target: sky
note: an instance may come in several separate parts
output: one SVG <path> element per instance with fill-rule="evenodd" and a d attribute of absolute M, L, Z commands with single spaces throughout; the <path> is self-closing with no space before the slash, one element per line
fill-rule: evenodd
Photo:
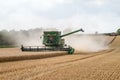
<path fill-rule="evenodd" d="M 38 28 L 56 28 L 60 30 L 63 30 L 67 28 L 70 28 L 74 30 L 81 28 L 82 28 L 87 32 L 115 32 L 119 27 L 120 29 L 120 0 L 0 0 L 0 30 L 6 29 L 7 30 L 24 30 Z"/>

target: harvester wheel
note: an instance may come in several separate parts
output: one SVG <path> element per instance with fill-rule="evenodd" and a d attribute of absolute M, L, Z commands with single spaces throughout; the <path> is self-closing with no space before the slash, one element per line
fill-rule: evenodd
<path fill-rule="evenodd" d="M 74 48 L 70 48 L 68 51 L 68 54 L 73 54 L 75 50 Z"/>

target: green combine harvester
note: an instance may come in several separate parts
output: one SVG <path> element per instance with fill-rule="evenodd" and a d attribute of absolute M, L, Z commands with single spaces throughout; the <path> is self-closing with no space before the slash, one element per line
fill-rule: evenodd
<path fill-rule="evenodd" d="M 44 47 L 36 46 L 37 47 L 33 46 L 23 46 L 22 44 L 21 49 L 23 51 L 67 51 L 69 55 L 70 54 L 73 54 L 75 50 L 75 49 L 70 46 L 69 46 L 65 44 L 65 39 L 64 41 L 63 37 L 70 35 L 74 33 L 76 33 L 80 31 L 84 32 L 84 30 L 82 29 L 80 29 L 75 31 L 62 35 L 61 36 L 61 32 L 57 31 L 45 31 L 43 37 L 43 43 L 45 46 Z"/>

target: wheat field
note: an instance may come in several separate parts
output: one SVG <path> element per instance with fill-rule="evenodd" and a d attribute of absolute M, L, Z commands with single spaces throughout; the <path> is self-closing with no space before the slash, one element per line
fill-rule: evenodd
<path fill-rule="evenodd" d="M 0 80 L 120 80 L 120 36 L 118 36 L 114 42 L 110 45 L 109 49 L 97 52 L 92 52 L 83 53 L 79 52 L 72 55 L 64 55 L 67 53 L 61 52 L 36 52 L 37 53 L 31 52 L 26 52 L 23 54 L 24 53 L 20 51 L 19 48 L 8 48 L 0 49 Z M 48 58 L 44 58 L 47 54 Z M 51 57 L 55 55 L 57 56 L 55 57 Z M 60 54 L 58 55 L 57 53 L 58 53 Z M 42 60 L 41 57 L 43 57 Z M 22 57 L 23 59 L 23 60 L 21 59 Z M 20 58 L 18 59 L 15 58 Z M 26 59 L 23 58 L 28 58 Z M 60 56 L 61 55 L 63 56 Z M 31 58 L 33 59 L 30 59 Z"/>

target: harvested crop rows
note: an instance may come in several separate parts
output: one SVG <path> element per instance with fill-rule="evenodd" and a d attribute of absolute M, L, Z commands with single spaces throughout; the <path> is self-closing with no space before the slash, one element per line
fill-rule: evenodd
<path fill-rule="evenodd" d="M 93 53 L 85 53 L 70 55 L 56 56 L 58 57 L 45 58 L 41 59 L 29 60 L 18 61 L 10 62 L 4 62 L 0 63 L 0 80 L 118 80 L 120 79 L 119 75 L 120 77 L 120 49 L 119 45 L 120 47 L 119 41 L 120 43 L 120 37 L 118 37 L 113 43 L 110 48 L 109 50 Z"/>

